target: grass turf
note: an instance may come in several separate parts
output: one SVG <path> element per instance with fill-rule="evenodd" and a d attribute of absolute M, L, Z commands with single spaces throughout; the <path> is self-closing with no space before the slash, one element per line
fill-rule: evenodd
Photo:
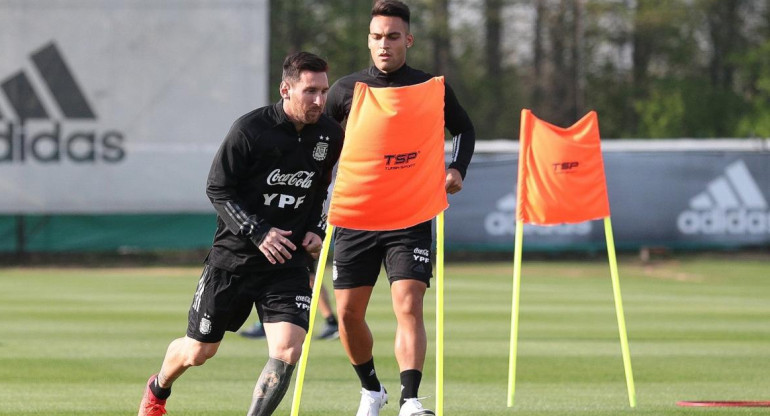
<path fill-rule="evenodd" d="M 629 409 L 607 262 L 542 262 L 525 260 L 523 268 L 516 403 L 512 409 L 506 408 L 506 397 L 512 266 L 501 263 L 448 264 L 446 269 L 445 414 L 467 416 L 512 415 L 735 415 L 768 414 L 765 408 L 677 408 L 677 400 L 770 400 L 770 266 L 768 259 L 692 256 L 644 265 L 632 259 L 620 260 L 620 274 L 638 402 L 636 409 Z M 188 310 L 201 268 L 49 269 L 0 269 L 0 415 L 135 415 L 146 378 L 158 369 L 168 342 L 184 333 Z M 242 415 L 249 405 L 252 387 L 266 359 L 266 343 L 228 333 L 217 356 L 202 367 L 191 369 L 177 382 L 167 408 L 171 415 Z M 338 341 L 312 341 L 300 414 L 322 416 L 353 415 L 359 401 L 359 385 Z M 397 415 L 398 370 L 393 354 L 392 342 L 395 325 L 386 282 L 380 279 L 367 315 L 375 338 L 375 360 L 381 380 L 393 395 L 381 415 Z M 429 339 L 428 354 L 421 395 L 434 396 L 434 294 L 431 288 L 425 301 Z M 291 404 L 293 385 L 275 415 L 288 415 Z M 422 402 L 431 409 L 436 401 L 431 396 Z"/>

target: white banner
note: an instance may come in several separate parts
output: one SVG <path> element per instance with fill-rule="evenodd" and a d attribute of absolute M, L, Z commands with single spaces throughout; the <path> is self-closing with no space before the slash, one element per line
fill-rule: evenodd
<path fill-rule="evenodd" d="M 245 113 L 268 103 L 269 6 L 267 0 L 163 0 L 0 0 L 0 214 L 71 213 L 214 212 L 203 189 L 212 158 L 234 119 Z"/>

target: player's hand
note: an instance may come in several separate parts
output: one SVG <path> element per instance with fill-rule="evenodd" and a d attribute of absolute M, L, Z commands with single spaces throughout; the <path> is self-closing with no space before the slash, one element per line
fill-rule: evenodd
<path fill-rule="evenodd" d="M 292 258 L 291 251 L 296 250 L 296 247 L 288 238 L 293 232 L 272 227 L 259 245 L 258 248 L 265 256 L 271 264 L 281 263 L 282 265 L 287 260 Z"/>
<path fill-rule="evenodd" d="M 313 259 L 318 259 L 322 246 L 323 242 L 321 238 L 316 234 L 312 232 L 307 232 L 303 240 L 302 245 L 309 254 L 310 254 Z"/>
<path fill-rule="evenodd" d="M 447 171 L 445 186 L 446 192 L 449 194 L 454 194 L 458 192 L 462 189 L 463 185 L 463 181 L 462 176 L 458 170 L 450 167 Z"/>

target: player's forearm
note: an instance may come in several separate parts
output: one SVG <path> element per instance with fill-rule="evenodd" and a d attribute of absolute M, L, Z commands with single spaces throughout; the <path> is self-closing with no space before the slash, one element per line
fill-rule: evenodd
<path fill-rule="evenodd" d="M 327 215 L 320 210 L 319 215 L 312 215 L 310 221 L 306 225 L 306 232 L 311 232 L 317 235 L 323 240 L 326 234 L 327 220 Z"/>
<path fill-rule="evenodd" d="M 449 168 L 453 168 L 458 170 L 464 179 L 475 148 L 476 135 L 474 126 L 467 113 L 458 101 L 451 87 L 447 83 L 445 93 L 445 125 L 447 129 L 453 137 L 453 145 L 451 159 Z"/>
<path fill-rule="evenodd" d="M 451 160 L 448 167 L 456 169 L 459 171 L 463 179 L 465 178 L 467 169 L 469 165 L 473 155 L 475 147 L 475 131 L 471 125 L 469 129 L 462 133 L 458 134 L 453 137 L 453 142 Z"/>
<path fill-rule="evenodd" d="M 325 238 L 326 222 L 327 217 L 324 211 L 324 204 L 328 193 L 326 190 L 328 186 L 328 182 L 324 187 L 322 183 L 323 192 L 319 191 L 314 198 L 314 204 L 308 216 L 308 218 L 305 224 L 305 230 L 316 234 L 323 239 Z"/>
<path fill-rule="evenodd" d="M 244 209 L 242 205 L 233 200 L 228 200 L 212 199 L 211 202 L 218 214 L 225 224 L 230 232 L 241 237 L 250 239 L 254 244 L 259 245 L 272 226 L 263 218 L 258 217 L 256 214 L 251 213 Z"/>

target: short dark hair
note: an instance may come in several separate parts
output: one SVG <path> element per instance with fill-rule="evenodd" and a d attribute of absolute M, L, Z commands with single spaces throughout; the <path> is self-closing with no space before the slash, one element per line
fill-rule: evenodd
<path fill-rule="evenodd" d="M 314 54 L 301 51 L 288 55 L 283 62 L 283 66 L 282 81 L 298 81 L 302 71 L 321 72 L 328 72 L 328 65 L 325 60 Z"/>
<path fill-rule="evenodd" d="M 378 0 L 374 5 L 371 12 L 371 17 L 380 16 L 385 16 L 398 17 L 405 21 L 408 25 L 410 22 L 410 9 L 406 4 L 398 0 Z"/>

